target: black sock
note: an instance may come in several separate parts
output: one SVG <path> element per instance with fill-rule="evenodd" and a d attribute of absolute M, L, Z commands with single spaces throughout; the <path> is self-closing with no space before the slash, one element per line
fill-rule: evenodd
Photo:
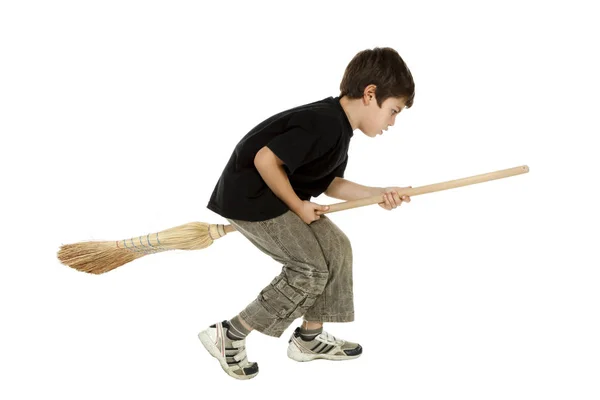
<path fill-rule="evenodd" d="M 246 338 L 246 337 L 251 331 L 245 328 L 240 321 L 239 316 L 235 316 L 235 317 L 228 321 L 227 332 L 226 334 L 229 339 L 234 340 L 242 340 Z"/>
<path fill-rule="evenodd" d="M 323 328 L 322 326 L 318 329 L 311 329 L 313 330 L 306 329 L 301 326 L 300 329 L 300 335 L 302 340 L 306 341 L 310 341 L 323 332 Z"/>

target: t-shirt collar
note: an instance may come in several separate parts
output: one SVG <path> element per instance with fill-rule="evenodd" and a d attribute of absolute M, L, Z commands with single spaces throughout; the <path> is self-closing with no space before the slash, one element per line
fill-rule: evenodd
<path fill-rule="evenodd" d="M 341 97 L 337 96 L 335 97 L 331 97 L 331 98 L 336 106 L 339 110 L 342 116 L 342 119 L 344 127 L 344 131 L 351 137 L 353 136 L 353 130 L 350 122 L 343 108 L 340 103 L 340 98 Z"/>

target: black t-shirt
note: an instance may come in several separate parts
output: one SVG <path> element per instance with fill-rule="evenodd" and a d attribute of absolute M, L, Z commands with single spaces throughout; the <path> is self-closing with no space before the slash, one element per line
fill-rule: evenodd
<path fill-rule="evenodd" d="M 349 143 L 353 133 L 349 120 L 339 102 L 339 97 L 330 97 L 322 100 L 290 109 L 272 116 L 255 127 L 237 144 L 214 189 L 207 208 L 226 218 L 249 221 L 261 221 L 277 217 L 289 210 L 288 206 L 273 193 L 261 177 L 254 164 L 255 155 L 265 145 L 285 163 L 284 167 L 293 189 L 300 199 L 309 200 L 322 194 L 336 177 L 343 177 L 347 163 Z"/>

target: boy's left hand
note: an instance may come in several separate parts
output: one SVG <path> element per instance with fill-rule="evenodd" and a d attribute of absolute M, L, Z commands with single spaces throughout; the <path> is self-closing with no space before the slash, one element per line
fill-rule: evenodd
<path fill-rule="evenodd" d="M 382 194 L 384 201 L 377 204 L 381 207 L 387 210 L 391 210 L 396 208 L 400 206 L 404 202 L 408 203 L 411 201 L 410 196 L 405 195 L 401 197 L 399 196 L 398 192 L 413 187 L 409 186 L 407 187 L 391 187 L 383 188 L 383 192 Z"/>

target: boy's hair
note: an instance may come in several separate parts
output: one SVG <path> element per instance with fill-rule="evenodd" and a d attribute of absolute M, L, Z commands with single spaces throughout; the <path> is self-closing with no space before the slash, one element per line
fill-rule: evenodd
<path fill-rule="evenodd" d="M 408 109 L 412 106 L 415 92 L 415 87 L 412 75 L 407 66 L 396 50 L 386 47 L 363 50 L 356 54 L 347 67 L 340 85 L 340 97 L 345 96 L 351 99 L 357 99 L 363 96 L 365 87 L 371 84 L 376 85 L 376 95 L 379 108 L 385 100 L 391 97 L 404 97 L 406 100 L 405 104 Z"/>

